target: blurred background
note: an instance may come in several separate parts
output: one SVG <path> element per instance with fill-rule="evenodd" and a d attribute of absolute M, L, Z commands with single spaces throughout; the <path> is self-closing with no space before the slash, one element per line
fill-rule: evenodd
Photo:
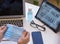
<path fill-rule="evenodd" d="M 26 2 L 39 6 L 41 4 L 42 0 L 25 0 Z"/>
<path fill-rule="evenodd" d="M 26 2 L 39 6 L 43 0 L 25 0 Z M 48 1 L 60 9 L 60 0 L 48 0 Z"/>

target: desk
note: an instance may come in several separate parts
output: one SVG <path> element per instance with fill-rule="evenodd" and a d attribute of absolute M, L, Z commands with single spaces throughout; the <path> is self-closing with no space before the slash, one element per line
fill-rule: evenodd
<path fill-rule="evenodd" d="M 45 27 L 46 27 L 46 31 L 45 32 L 41 32 L 42 34 L 42 36 L 44 44 L 60 44 L 60 32 L 56 33 L 55 33 L 49 28 L 45 25 L 44 28 Z M 33 44 L 31 33 L 31 32 L 36 31 L 40 31 L 36 29 L 31 27 L 27 21 L 26 18 L 27 17 L 23 18 L 25 20 L 23 21 L 24 25 L 23 24 L 25 30 L 26 29 L 29 33 L 30 31 L 30 42 L 27 44 Z M 28 8 L 32 8 L 33 14 L 33 16 L 35 16 L 39 8 L 40 7 L 27 3 L 25 3 L 26 17 L 27 15 Z M 18 44 L 15 42 L 9 41 L 3 42 L 2 40 L 1 44 Z M 44 24 L 39 21 L 33 17 L 33 19 L 35 22 L 36 23 L 40 25 L 44 25 Z"/>
<path fill-rule="evenodd" d="M 45 25 L 44 28 L 45 26 L 46 30 L 45 32 L 41 32 L 42 34 L 44 44 L 60 44 L 60 32 L 56 33 L 55 33 L 49 28 Z M 40 7 L 30 4 L 26 3 L 26 14 L 27 16 L 27 12 L 28 8 L 32 8 L 33 14 L 33 16 L 35 16 L 39 8 Z M 40 31 L 36 29 L 36 30 L 34 28 L 30 27 L 29 23 L 25 20 L 27 22 L 24 22 L 24 28 L 28 30 L 30 33 L 34 31 L 38 31 Z M 44 24 L 33 17 L 33 19 L 35 22 L 36 23 L 40 25 L 44 25 Z M 30 39 L 30 42 L 28 43 L 33 44 L 32 40 L 32 36 Z"/>

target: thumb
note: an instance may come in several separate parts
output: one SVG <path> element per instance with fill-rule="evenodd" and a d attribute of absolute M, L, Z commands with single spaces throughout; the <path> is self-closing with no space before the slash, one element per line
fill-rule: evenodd
<path fill-rule="evenodd" d="M 4 32 L 8 29 L 7 28 L 6 26 L 2 26 L 1 28 L 2 32 Z"/>

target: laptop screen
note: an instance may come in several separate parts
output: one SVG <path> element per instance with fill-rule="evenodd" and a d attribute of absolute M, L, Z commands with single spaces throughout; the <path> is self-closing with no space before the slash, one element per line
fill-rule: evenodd
<path fill-rule="evenodd" d="M 60 22 L 60 11 L 59 11 L 55 8 L 48 2 L 43 2 L 40 9 L 39 10 L 36 16 L 35 17 L 39 20 L 41 21 L 49 27 L 56 32 L 59 24 Z"/>
<path fill-rule="evenodd" d="M 23 15 L 23 0 L 0 0 L 0 16 L 4 16 L 15 15 Z"/>

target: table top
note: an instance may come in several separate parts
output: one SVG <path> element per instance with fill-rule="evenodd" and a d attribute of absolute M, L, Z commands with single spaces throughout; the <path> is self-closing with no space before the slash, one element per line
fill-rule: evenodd
<path fill-rule="evenodd" d="M 27 12 L 29 8 L 31 8 L 33 12 L 33 19 L 35 22 L 36 23 L 40 25 L 44 25 L 44 26 L 46 29 L 47 30 L 43 32 L 41 31 L 44 44 L 60 44 L 60 32 L 56 33 L 55 33 L 48 27 L 41 22 L 39 21 L 34 17 L 38 11 L 39 7 L 40 6 L 36 6 L 28 3 L 24 3 L 26 4 L 25 8 L 26 6 L 26 15 L 27 17 Z M 27 21 L 27 19 L 25 19 L 24 26 L 25 29 L 30 32 L 30 34 L 31 35 L 31 34 L 31 32 L 36 31 L 40 31 L 36 29 L 31 27 Z M 30 36 L 30 37 L 30 41 L 29 44 L 33 44 L 32 37 L 32 36 Z"/>

